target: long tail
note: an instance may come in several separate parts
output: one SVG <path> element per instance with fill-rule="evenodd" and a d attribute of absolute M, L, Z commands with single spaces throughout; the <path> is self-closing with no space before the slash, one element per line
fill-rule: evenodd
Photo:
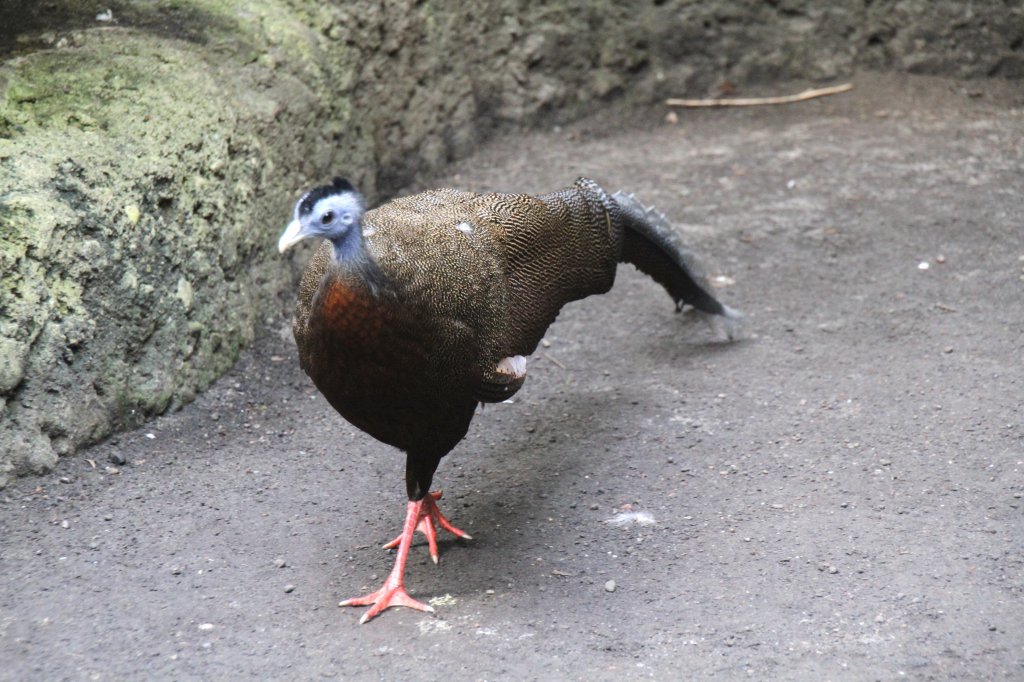
<path fill-rule="evenodd" d="M 684 305 L 689 305 L 706 314 L 716 316 L 724 322 L 724 329 L 729 338 L 733 338 L 741 314 L 720 302 L 710 293 L 706 278 L 695 255 L 685 247 L 664 216 L 652 208 L 647 208 L 632 195 L 620 191 L 613 194 L 612 198 L 620 207 L 624 221 L 623 247 L 620 262 L 629 262 L 663 286 L 675 302 L 679 310 Z"/>

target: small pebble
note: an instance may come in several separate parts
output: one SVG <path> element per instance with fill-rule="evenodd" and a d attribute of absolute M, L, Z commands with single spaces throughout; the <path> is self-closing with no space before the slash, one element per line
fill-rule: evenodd
<path fill-rule="evenodd" d="M 291 584 L 287 584 L 284 588 L 284 592 L 286 593 L 290 593 L 294 591 L 295 587 L 295 586 Z"/>
<path fill-rule="evenodd" d="M 828 568 L 828 572 L 831 574 L 836 574 L 838 573 L 838 569 L 835 565 L 830 565 Z"/>
<path fill-rule="evenodd" d="M 201 631 L 210 631 L 214 629 L 214 625 L 211 623 L 203 623 L 198 625 L 198 629 Z"/>
<path fill-rule="evenodd" d="M 490 595 L 496 594 L 494 589 L 487 589 L 486 591 L 485 589 L 485 594 Z"/>
<path fill-rule="evenodd" d="M 69 521 L 65 519 L 61 521 L 60 526 L 65 529 L 68 529 L 70 526 Z"/>
<path fill-rule="evenodd" d="M 115 452 L 110 454 L 108 458 L 109 462 L 114 465 L 119 466 L 125 465 L 127 462 L 127 458 L 123 454 Z"/>
<path fill-rule="evenodd" d="M 594 503 L 590 505 L 590 510 L 599 510 L 599 505 L 595 503 Z"/>
<path fill-rule="evenodd" d="M 138 223 L 141 217 L 141 212 L 138 206 L 133 204 L 131 204 L 124 207 L 125 214 L 128 219 L 130 224 L 134 226 Z"/>
<path fill-rule="evenodd" d="M 280 557 L 279 557 L 274 560 L 274 566 L 278 568 L 282 568 L 286 566 L 287 565 L 284 559 Z"/>
<path fill-rule="evenodd" d="M 604 590 L 610 593 L 615 591 L 617 586 L 614 580 L 608 580 L 604 585 Z"/>
<path fill-rule="evenodd" d="M 66 484 L 70 484 L 72 481 L 71 477 L 63 476 L 59 478 L 60 483 Z"/>

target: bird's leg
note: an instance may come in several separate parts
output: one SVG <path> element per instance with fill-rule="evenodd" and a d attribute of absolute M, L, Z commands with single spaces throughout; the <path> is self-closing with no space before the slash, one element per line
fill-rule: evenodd
<path fill-rule="evenodd" d="M 394 567 L 381 588 L 365 596 L 348 599 L 340 602 L 338 606 L 360 606 L 373 605 L 361 618 L 360 624 L 367 622 L 384 610 L 392 606 L 404 606 L 432 613 L 434 608 L 410 597 L 404 586 L 404 572 L 413 536 L 418 525 L 423 518 L 425 501 L 430 500 L 433 505 L 433 499 L 429 495 L 418 501 L 408 501 L 407 514 L 402 533 L 397 540 L 398 550 Z"/>
<path fill-rule="evenodd" d="M 421 507 L 414 531 L 423 532 L 427 539 L 430 554 L 435 565 L 440 560 L 436 540 L 437 536 L 437 526 L 463 539 L 473 539 L 470 535 L 454 526 L 440 511 L 437 502 L 442 496 L 442 491 L 428 493 L 420 502 Z M 403 533 L 382 547 L 389 549 L 399 546 L 405 535 L 405 530 Z"/>

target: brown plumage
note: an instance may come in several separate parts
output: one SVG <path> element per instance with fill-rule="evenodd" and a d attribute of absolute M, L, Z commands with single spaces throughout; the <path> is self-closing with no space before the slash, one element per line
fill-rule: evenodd
<path fill-rule="evenodd" d="M 580 178 L 573 187 L 537 197 L 520 194 L 478 194 L 442 188 L 399 199 L 362 215 L 362 199 L 346 181 L 336 179 L 335 184 L 310 191 L 296 206 L 295 219 L 281 239 L 281 250 L 308 236 L 326 236 L 302 277 L 294 327 L 301 365 L 335 409 L 357 427 L 407 453 L 406 482 L 410 500 L 405 531 L 392 544 L 399 546 L 399 559 L 385 587 L 370 596 L 342 603 L 374 605 L 364 620 L 393 604 L 427 608 L 405 595 L 401 576 L 415 526 L 426 532 L 436 562 L 435 523 L 467 538 L 441 515 L 428 488 L 439 462 L 465 435 L 478 403 L 507 400 L 525 381 L 525 357 L 532 353 L 564 304 L 611 288 L 619 260 L 628 259 L 663 284 L 678 304 L 690 303 L 708 313 L 729 317 L 733 314 L 709 295 L 683 249 L 659 215 L 646 210 L 629 195 L 610 196 L 593 181 Z"/>

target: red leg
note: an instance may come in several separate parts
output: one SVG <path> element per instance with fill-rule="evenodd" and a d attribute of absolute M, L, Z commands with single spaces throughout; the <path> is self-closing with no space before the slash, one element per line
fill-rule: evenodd
<path fill-rule="evenodd" d="M 365 596 L 348 599 L 340 602 L 338 606 L 360 606 L 373 605 L 361 618 L 360 624 L 365 623 L 390 606 L 404 606 L 433 613 L 433 608 L 410 597 L 404 588 L 404 571 L 414 532 L 421 513 L 422 501 L 418 502 L 410 501 L 407 506 L 407 514 L 399 544 L 395 565 L 381 588 Z"/>
<path fill-rule="evenodd" d="M 438 526 L 462 539 L 473 539 L 469 534 L 455 527 L 441 512 L 436 502 L 442 498 L 442 491 L 428 493 L 421 501 L 422 509 L 415 530 L 423 532 L 427 539 L 430 555 L 435 564 L 440 560 L 436 541 Z M 405 533 L 382 546 L 386 549 L 391 549 L 399 545 Z"/>
<path fill-rule="evenodd" d="M 435 523 L 460 537 L 471 539 L 469 535 L 454 527 L 440 512 L 435 501 L 441 498 L 441 492 L 429 494 L 419 501 L 409 501 L 407 507 L 407 514 L 401 535 L 384 546 L 388 548 L 398 547 L 396 559 L 393 569 L 381 588 L 365 596 L 348 599 L 340 602 L 339 606 L 373 606 L 360 618 L 360 624 L 367 622 L 384 610 L 392 606 L 404 606 L 433 613 L 433 608 L 410 597 L 404 586 L 404 572 L 414 534 L 418 530 L 423 531 L 427 536 L 432 558 L 437 563 L 436 531 Z"/>

